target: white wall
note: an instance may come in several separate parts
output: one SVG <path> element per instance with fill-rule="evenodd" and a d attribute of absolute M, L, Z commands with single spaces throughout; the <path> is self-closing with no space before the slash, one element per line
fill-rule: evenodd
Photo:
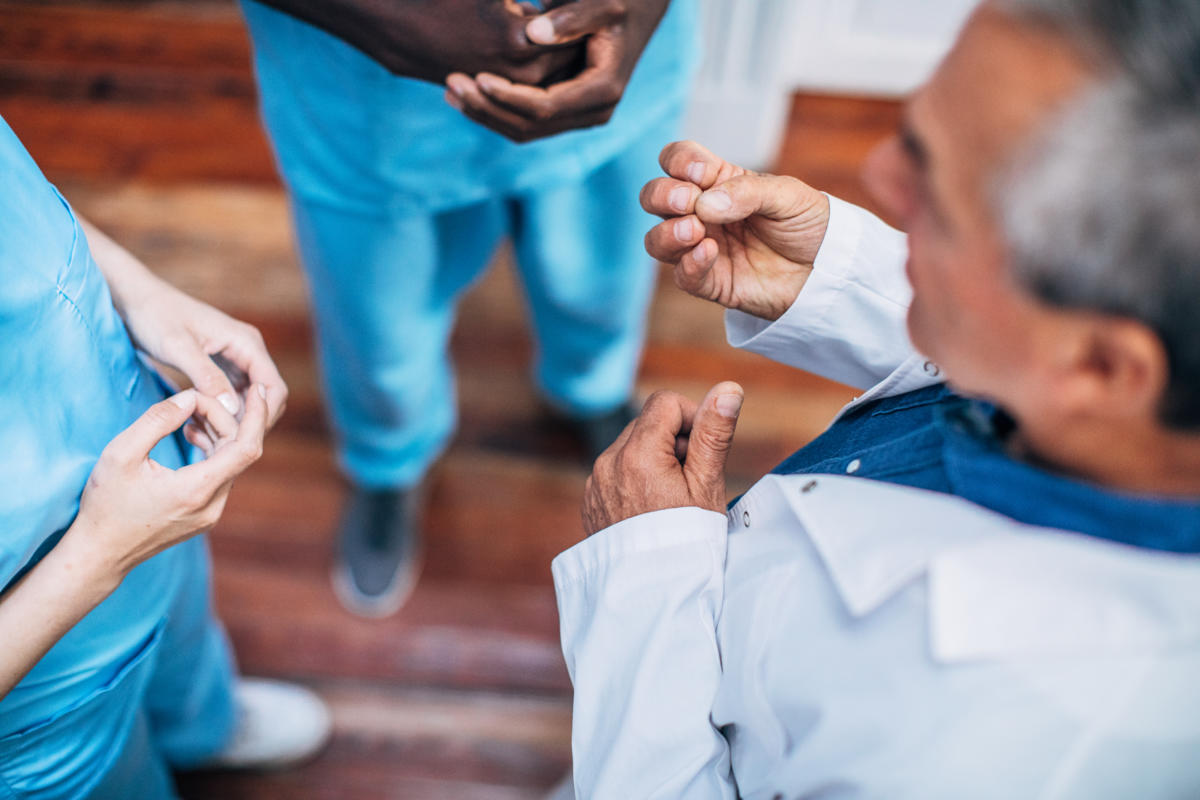
<path fill-rule="evenodd" d="M 700 0 L 703 13 L 704 59 L 686 129 L 687 136 L 703 142 L 730 160 L 758 170 L 769 165 L 775 157 L 786 125 L 790 94 L 796 90 L 893 96 L 906 94 L 926 79 L 951 44 L 959 28 L 978 0 Z"/>

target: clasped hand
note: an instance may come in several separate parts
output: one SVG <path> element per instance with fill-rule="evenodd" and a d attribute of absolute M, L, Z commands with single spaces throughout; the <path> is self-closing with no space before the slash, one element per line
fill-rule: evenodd
<path fill-rule="evenodd" d="M 562 69 L 561 53 L 570 55 L 577 72 L 564 78 L 546 74 L 543 81 L 524 81 L 495 67 L 471 75 L 464 67 L 446 77 L 446 100 L 471 119 L 520 143 L 569 130 L 605 124 L 612 116 L 645 47 L 667 9 L 669 0 L 560 0 L 544 13 L 531 17 L 523 27 L 526 39 L 546 51 L 540 58 L 559 52 L 558 69 Z"/>
<path fill-rule="evenodd" d="M 675 392 L 656 392 L 647 400 L 639 417 L 628 425 L 614 443 L 597 460 L 585 487 L 582 514 L 585 531 L 589 535 L 634 516 L 659 510 L 693 506 L 722 513 L 725 503 L 725 466 L 743 401 L 743 390 L 737 383 L 723 382 L 713 387 L 699 405 Z"/>

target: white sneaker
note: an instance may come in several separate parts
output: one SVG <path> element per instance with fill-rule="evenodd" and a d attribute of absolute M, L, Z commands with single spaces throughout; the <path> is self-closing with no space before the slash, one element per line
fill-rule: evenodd
<path fill-rule="evenodd" d="M 208 768 L 283 768 L 303 761 L 313 756 L 325 746 L 332 732 L 332 718 L 327 704 L 314 692 L 300 685 L 274 680 L 240 677 L 235 689 L 237 719 L 233 736 L 228 746 L 203 767 Z"/>

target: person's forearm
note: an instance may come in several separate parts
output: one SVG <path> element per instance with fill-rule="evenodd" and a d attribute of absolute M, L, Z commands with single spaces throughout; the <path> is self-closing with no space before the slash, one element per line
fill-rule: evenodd
<path fill-rule="evenodd" d="M 136 257 L 89 222 L 77 214 L 77 218 L 87 237 L 89 248 L 96 263 L 109 286 L 115 308 L 123 319 L 127 319 L 127 311 L 145 298 L 147 294 L 163 286 L 164 282 L 156 276 Z"/>
<path fill-rule="evenodd" d="M 73 526 L 55 547 L 13 587 L 0 596 L 0 646 L 0 699 L 4 698 L 67 632 L 116 589 L 122 579 L 119 571 L 87 548 L 85 535 Z"/>
<path fill-rule="evenodd" d="M 413 19 L 410 24 L 409 14 L 436 15 L 438 11 L 429 7 L 436 4 L 406 2 L 398 3 L 380 0 L 255 0 L 261 4 L 285 13 L 322 30 L 344 41 L 380 63 L 395 75 L 430 79 L 425 64 L 414 61 L 405 45 L 409 37 L 419 29 L 418 21 Z"/>

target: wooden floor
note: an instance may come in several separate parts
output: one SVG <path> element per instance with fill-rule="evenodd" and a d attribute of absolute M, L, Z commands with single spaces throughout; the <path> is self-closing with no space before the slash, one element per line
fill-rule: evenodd
<path fill-rule="evenodd" d="M 321 691 L 334 708 L 336 732 L 329 750 L 305 767 L 277 774 L 194 774 L 181 778 L 187 798 L 444 798 L 514 800 L 538 797 L 569 768 L 570 688 L 559 649 L 549 561 L 581 537 L 577 506 L 586 471 L 570 441 L 546 419 L 528 378 L 530 346 L 519 289 L 506 253 L 464 303 L 453 346 L 460 377 L 461 432 L 430 478 L 427 561 L 417 592 L 399 615 L 386 621 L 361 621 L 340 610 L 329 586 L 330 536 L 345 489 L 333 462 L 313 361 L 304 285 L 292 249 L 286 209 L 257 121 L 245 38 L 234 7 L 223 0 L 160 2 L 0 2 L 0 110 L 52 179 L 79 209 L 174 283 L 261 328 L 293 391 L 290 407 L 259 463 L 240 481 L 212 541 L 216 562 L 216 600 L 245 672 L 299 680 Z M 725 346 L 719 310 L 676 291 L 666 275 L 655 298 L 639 393 L 670 387 L 697 397 L 721 378 L 742 381 L 748 395 L 729 469 L 730 492 L 739 491 L 819 430 L 850 394 L 846 389 Z M 872 143 L 889 131 L 898 117 L 895 103 L 798 95 L 779 169 L 860 202 L 856 166 Z"/>

